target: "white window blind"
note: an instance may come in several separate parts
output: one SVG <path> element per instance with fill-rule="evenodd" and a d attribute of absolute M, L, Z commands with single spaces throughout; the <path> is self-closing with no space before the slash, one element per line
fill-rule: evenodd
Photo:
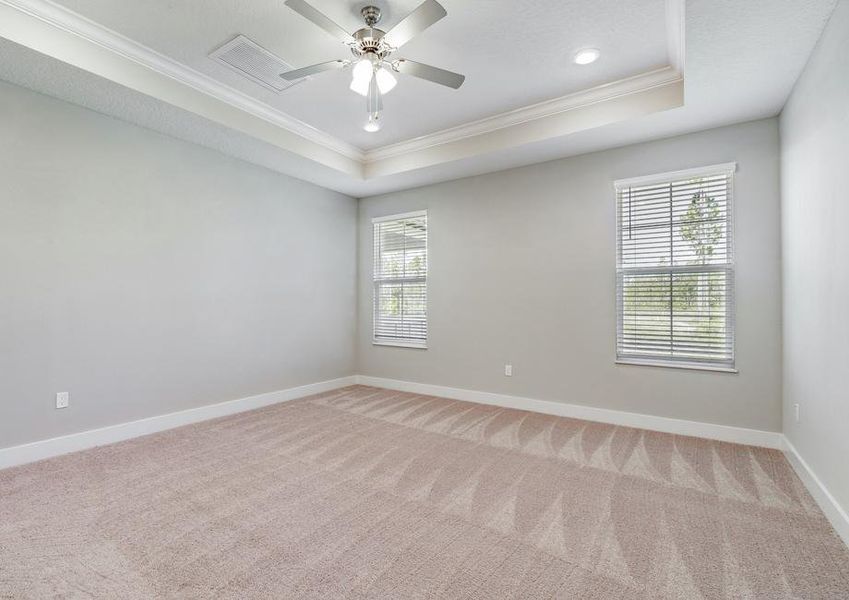
<path fill-rule="evenodd" d="M 376 344 L 425 347 L 427 340 L 427 213 L 423 211 L 373 219 L 374 253 L 374 326 L 373 339 Z"/>
<path fill-rule="evenodd" d="M 616 182 L 617 200 L 617 360 L 621 362 L 649 363 L 723 369 L 734 369 L 734 275 L 732 217 L 732 191 L 734 163 Z"/>

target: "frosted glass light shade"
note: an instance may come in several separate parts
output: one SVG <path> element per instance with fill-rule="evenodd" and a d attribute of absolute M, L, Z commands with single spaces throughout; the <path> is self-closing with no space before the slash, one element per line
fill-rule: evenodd
<path fill-rule="evenodd" d="M 371 133 L 377 132 L 382 128 L 382 124 L 379 113 L 373 113 L 368 115 L 369 116 L 367 121 L 364 126 L 364 130 Z"/>
<path fill-rule="evenodd" d="M 371 79 L 374 75 L 374 70 L 371 61 L 367 59 L 361 59 L 354 67 L 352 81 L 350 87 L 351 90 L 363 96 L 367 96 L 369 86 Z"/>
<path fill-rule="evenodd" d="M 380 67 L 376 72 L 376 77 L 378 86 L 380 93 L 384 95 L 390 92 L 397 84 L 397 80 L 389 70 L 384 67 Z"/>

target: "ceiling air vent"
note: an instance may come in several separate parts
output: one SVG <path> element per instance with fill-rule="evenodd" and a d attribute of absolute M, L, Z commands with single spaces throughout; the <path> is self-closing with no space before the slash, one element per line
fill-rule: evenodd
<path fill-rule="evenodd" d="M 242 35 L 239 35 L 232 40 L 226 43 L 209 54 L 210 58 L 226 66 L 254 82 L 278 93 L 302 81 L 288 82 L 282 79 L 278 74 L 293 69 L 290 65 L 269 51 Z"/>

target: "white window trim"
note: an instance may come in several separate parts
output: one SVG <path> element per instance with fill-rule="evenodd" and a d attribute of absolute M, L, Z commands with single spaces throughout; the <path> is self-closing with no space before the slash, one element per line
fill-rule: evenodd
<path fill-rule="evenodd" d="M 641 366 L 703 371 L 727 373 L 739 373 L 736 367 L 684 361 L 678 362 L 661 359 L 646 359 L 642 360 L 638 359 L 616 358 L 615 363 L 620 365 Z"/>
<path fill-rule="evenodd" d="M 380 223 L 390 221 L 419 217 L 423 216 L 427 216 L 427 210 L 418 210 L 420 211 L 415 211 L 397 214 L 381 216 L 372 218 L 372 224 Z"/>
<path fill-rule="evenodd" d="M 411 349 L 428 349 L 427 343 L 419 343 L 403 341 L 389 341 L 379 340 L 372 338 L 372 345 L 377 346 L 395 347 Z"/>
<path fill-rule="evenodd" d="M 375 307 L 374 264 L 374 256 L 372 256 L 372 338 L 372 346 L 379 346 L 425 350 L 428 348 L 427 341 L 423 342 L 408 341 L 402 340 L 378 340 L 374 336 L 376 314 Z M 375 217 L 372 218 L 372 227 L 376 224 L 391 221 L 424 216 L 428 218 L 427 224 L 428 230 L 428 235 L 425 248 L 427 257 L 427 269 L 425 277 L 425 285 L 427 286 L 428 273 L 430 264 L 429 249 L 429 236 L 430 220 L 428 216 L 428 210 L 421 210 Z M 372 249 L 375 247 L 372 241 Z"/>
<path fill-rule="evenodd" d="M 621 317 L 618 298 L 616 302 L 616 335 L 614 341 L 614 363 L 620 365 L 668 368 L 734 374 L 739 373 L 736 362 L 736 257 L 735 246 L 736 200 L 734 175 L 737 169 L 737 162 L 729 162 L 706 166 L 615 180 L 614 191 L 616 206 L 614 213 L 614 229 L 616 252 L 614 270 L 616 280 L 618 281 L 619 212 L 618 205 L 620 191 L 624 188 L 649 185 L 675 180 L 696 178 L 713 175 L 724 174 L 730 177 L 730 203 L 727 242 L 732 249 L 731 260 L 728 265 L 735 293 L 734 300 L 727 309 L 732 326 L 730 337 L 733 350 L 734 361 L 731 365 L 714 364 L 664 358 L 632 358 L 619 356 L 618 340 Z"/>
<path fill-rule="evenodd" d="M 732 175 L 736 172 L 737 162 L 729 162 L 703 167 L 674 171 L 624 179 L 619 179 L 614 182 L 614 186 L 617 192 L 623 188 L 656 184 L 679 179 L 687 179 L 720 174 Z"/>

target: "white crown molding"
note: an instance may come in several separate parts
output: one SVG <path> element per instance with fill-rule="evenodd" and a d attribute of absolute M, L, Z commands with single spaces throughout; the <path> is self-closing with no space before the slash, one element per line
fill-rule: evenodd
<path fill-rule="evenodd" d="M 496 129 L 463 137 L 463 131 L 453 131 L 451 137 L 436 145 L 428 145 L 429 140 L 419 140 L 421 147 L 417 149 L 408 147 L 406 152 L 367 162 L 365 166 L 366 180 L 420 170 L 460 160 L 479 158 L 550 140 L 566 140 L 571 135 L 579 132 L 592 130 L 601 126 L 633 119 L 682 106 L 684 93 L 683 82 L 680 78 L 675 78 L 666 83 L 649 88 L 607 97 L 586 103 L 578 103 L 575 107 Z"/>
<path fill-rule="evenodd" d="M 366 151 L 365 156 L 366 165 L 380 161 L 395 158 L 441 145 L 445 145 L 568 112 L 618 98 L 683 82 L 685 50 L 685 0 L 666 0 L 665 10 L 667 37 L 668 66 L 563 96 L 408 140 Z"/>
<path fill-rule="evenodd" d="M 668 58 L 670 66 L 683 76 L 685 71 L 685 13 L 686 9 L 685 0 L 666 0 L 666 20 L 667 40 Z"/>
<path fill-rule="evenodd" d="M 322 131 L 189 67 L 66 8 L 48 0 L 0 0 L 0 4 L 4 4 L 66 32 L 70 33 L 111 51 L 116 54 L 176 80 L 196 90 L 225 102 L 230 105 L 354 160 L 363 162 L 364 155 L 361 149 Z"/>
<path fill-rule="evenodd" d="M 371 163 L 478 136 L 589 106 L 617 98 L 669 85 L 682 81 L 680 74 L 670 66 L 623 79 L 517 109 L 423 136 L 365 152 L 366 163 Z"/>

